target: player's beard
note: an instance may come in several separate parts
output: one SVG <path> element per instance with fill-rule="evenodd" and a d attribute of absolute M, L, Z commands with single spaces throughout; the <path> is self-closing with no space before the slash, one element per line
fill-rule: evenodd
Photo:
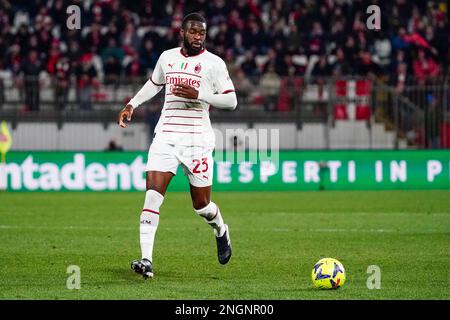
<path fill-rule="evenodd" d="M 196 48 L 192 47 L 190 43 L 188 42 L 187 37 L 183 37 L 183 45 L 187 55 L 190 56 L 196 55 L 199 54 L 204 47 L 203 43 L 199 48 Z"/>

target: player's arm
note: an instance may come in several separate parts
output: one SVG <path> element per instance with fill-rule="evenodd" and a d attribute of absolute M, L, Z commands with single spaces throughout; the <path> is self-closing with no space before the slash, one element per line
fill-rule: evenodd
<path fill-rule="evenodd" d="M 124 119 L 131 122 L 131 118 L 133 111 L 143 103 L 149 100 L 155 96 L 162 89 L 164 85 L 163 81 L 164 77 L 161 67 L 160 58 L 157 63 L 154 71 L 152 75 L 148 81 L 144 85 L 128 103 L 119 113 L 118 118 L 118 123 L 122 128 L 128 127 L 124 121 Z M 159 81 L 161 82 L 154 82 Z"/>
<path fill-rule="evenodd" d="M 217 108 L 224 109 L 234 110 L 236 108 L 237 104 L 237 98 L 234 90 L 232 91 L 224 91 L 223 93 L 219 94 L 214 94 L 207 92 L 203 90 L 199 90 L 199 94 L 197 99 L 202 100 Z"/>
<path fill-rule="evenodd" d="M 172 93 L 176 96 L 185 98 L 190 99 L 197 99 L 202 100 L 218 108 L 234 110 L 237 105 L 237 99 L 234 90 L 226 91 L 220 94 L 215 94 L 206 92 L 206 90 L 200 90 L 198 91 L 194 88 L 184 84 L 178 84 L 174 86 Z"/>
<path fill-rule="evenodd" d="M 119 112 L 118 123 L 121 127 L 125 128 L 127 125 L 123 121 L 125 117 L 127 121 L 131 121 L 131 117 L 134 109 L 135 109 L 139 106 L 146 101 L 150 100 L 152 98 L 162 89 L 163 85 L 159 85 L 155 84 L 151 78 L 144 84 L 144 85 L 123 109 Z"/>
<path fill-rule="evenodd" d="M 234 110 L 237 105 L 237 99 L 235 91 L 234 86 L 228 72 L 225 62 L 221 59 L 214 67 L 212 71 L 213 73 L 212 79 L 213 79 L 215 89 L 218 93 L 210 92 L 201 87 L 199 92 L 198 99 L 204 101 L 217 108 L 223 109 Z"/>

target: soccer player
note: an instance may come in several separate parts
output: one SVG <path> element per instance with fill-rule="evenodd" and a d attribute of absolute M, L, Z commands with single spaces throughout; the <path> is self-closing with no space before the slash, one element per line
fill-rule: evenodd
<path fill-rule="evenodd" d="M 146 170 L 146 191 L 144 204 L 140 219 L 140 243 L 142 258 L 131 263 L 132 270 L 146 278 L 153 277 L 153 250 L 155 235 L 159 223 L 160 207 L 163 203 L 165 192 L 180 163 L 189 181 L 193 208 L 213 229 L 216 238 L 218 261 L 225 265 L 230 259 L 232 251 L 228 227 L 224 222 L 219 208 L 211 199 L 211 188 L 213 176 L 213 159 L 212 154 L 215 144 L 215 138 L 209 118 L 209 109 L 211 105 L 217 108 L 234 110 L 237 104 L 236 94 L 225 63 L 221 58 L 205 50 L 206 20 L 199 13 L 191 13 L 184 17 L 180 32 L 183 42 L 182 46 L 164 51 L 159 58 L 151 77 L 118 115 L 118 124 L 122 127 L 126 127 L 125 119 L 130 121 L 135 108 L 156 95 L 165 86 L 165 100 L 160 119 L 155 129 L 155 136 L 149 149 Z"/>

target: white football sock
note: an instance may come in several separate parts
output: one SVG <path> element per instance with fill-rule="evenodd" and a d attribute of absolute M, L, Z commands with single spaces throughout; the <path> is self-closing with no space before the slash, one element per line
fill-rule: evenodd
<path fill-rule="evenodd" d="M 140 242 L 142 257 L 152 261 L 153 248 L 154 244 L 154 240 L 156 232 L 159 222 L 159 209 L 164 199 L 164 197 L 159 193 L 153 190 L 148 190 L 146 193 L 144 207 L 140 216 Z"/>
<path fill-rule="evenodd" d="M 197 210 L 195 210 L 200 216 L 204 218 L 204 219 L 214 230 L 216 237 L 222 237 L 226 229 L 225 228 L 224 222 L 220 212 L 219 208 L 215 203 L 211 201 L 207 206 L 201 209 Z"/>

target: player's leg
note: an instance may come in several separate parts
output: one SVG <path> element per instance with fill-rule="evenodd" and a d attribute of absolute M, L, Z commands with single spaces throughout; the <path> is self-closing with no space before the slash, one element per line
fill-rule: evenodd
<path fill-rule="evenodd" d="M 216 239 L 218 254 L 218 259 L 221 264 L 226 264 L 231 257 L 232 252 L 231 247 L 231 242 L 230 240 L 228 226 L 225 224 L 219 208 L 211 199 L 211 186 L 199 187 L 190 184 L 190 190 L 193 206 L 196 213 L 200 216 L 213 228 Z"/>
<path fill-rule="evenodd" d="M 160 212 L 160 208 L 164 200 L 164 196 L 168 186 L 172 178 L 176 173 L 179 163 L 174 150 L 173 146 L 160 143 L 152 143 L 149 152 L 146 170 L 146 191 L 144 205 L 140 217 L 140 235 L 141 259 L 133 261 L 131 265 L 132 269 L 136 272 L 141 274 L 145 277 L 153 277 L 153 250 L 156 232 L 159 224 Z"/>
<path fill-rule="evenodd" d="M 174 174 L 171 172 L 148 171 L 146 177 L 147 190 L 145 196 L 144 204 L 140 218 L 140 238 L 142 258 L 146 258 L 152 261 L 153 247 L 154 239 L 159 222 L 160 212 L 160 207 L 163 202 L 165 193 L 170 182 Z"/>
<path fill-rule="evenodd" d="M 211 201 L 211 189 L 213 178 L 213 155 L 212 157 L 213 147 L 192 146 L 194 147 L 184 147 L 180 148 L 179 156 L 183 170 L 189 181 L 190 185 L 190 192 L 194 209 L 199 216 L 200 216 L 213 228 L 217 244 L 219 263 L 226 264 L 229 260 L 231 256 L 231 244 L 229 236 L 228 226 L 224 222 L 219 208 L 215 203 Z"/>
<path fill-rule="evenodd" d="M 212 227 L 216 236 L 222 236 L 225 231 L 224 223 L 219 208 L 215 203 L 211 201 L 211 186 L 201 187 L 197 187 L 191 184 L 190 185 L 190 192 L 194 209 L 199 216 L 203 217 L 208 224 Z"/>
<path fill-rule="evenodd" d="M 165 193 L 170 182 L 174 174 L 171 172 L 147 171 L 146 176 L 146 190 L 144 205 L 140 217 L 140 236 L 141 258 L 142 259 L 133 261 L 131 265 L 132 269 L 136 272 L 142 274 L 144 278 L 153 277 L 153 251 L 155 236 L 159 223 L 160 207 L 163 202 Z"/>

